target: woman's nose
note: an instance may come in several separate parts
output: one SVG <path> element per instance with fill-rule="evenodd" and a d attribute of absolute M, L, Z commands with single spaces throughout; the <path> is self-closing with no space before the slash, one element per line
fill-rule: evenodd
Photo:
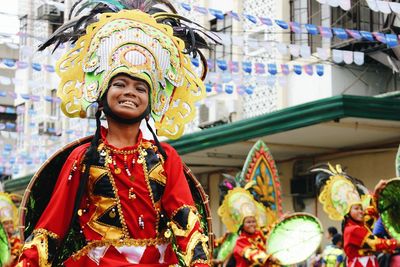
<path fill-rule="evenodd" d="M 135 90 L 134 86 L 129 85 L 127 86 L 126 87 L 124 91 L 124 94 L 129 95 L 135 95 Z"/>

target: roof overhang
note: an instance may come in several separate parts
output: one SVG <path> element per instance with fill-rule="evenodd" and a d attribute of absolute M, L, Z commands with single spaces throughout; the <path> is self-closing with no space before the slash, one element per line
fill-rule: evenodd
<path fill-rule="evenodd" d="M 310 102 L 252 118 L 210 128 L 186 135 L 177 140 L 168 141 L 178 152 L 184 161 L 195 174 L 219 171 L 240 170 L 250 149 L 258 139 L 262 139 L 270 149 L 273 156 L 277 162 L 303 157 L 310 157 L 347 151 L 357 149 L 364 149 L 384 147 L 396 147 L 400 142 L 400 99 L 342 95 Z M 24 190 L 31 177 L 29 175 L 20 179 L 13 179 L 5 182 L 5 191 L 13 191 Z"/>
<path fill-rule="evenodd" d="M 276 161 L 283 161 L 303 157 L 310 157 L 358 149 L 358 150 L 388 146 L 395 147 L 400 143 L 400 100 L 395 99 L 345 95 L 341 95 L 310 102 L 252 118 L 210 128 L 191 134 L 185 135 L 178 140 L 168 141 L 180 154 L 187 165 L 196 173 L 212 172 L 216 171 L 241 169 L 249 151 L 253 145 L 258 139 L 262 139 L 270 149 Z"/>

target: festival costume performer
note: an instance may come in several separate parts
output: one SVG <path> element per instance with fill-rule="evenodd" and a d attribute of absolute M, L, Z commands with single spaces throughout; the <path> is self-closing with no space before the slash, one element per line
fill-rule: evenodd
<path fill-rule="evenodd" d="M 152 15 L 137 10 L 122 10 L 117 13 L 91 14 L 118 10 L 127 7 L 112 1 L 113 5 L 98 4 L 86 20 L 90 22 L 97 16 L 97 21 L 88 26 L 71 50 L 58 62 L 57 71 L 61 78 L 58 95 L 62 100 L 62 110 L 67 116 L 74 117 L 78 116 L 85 117 L 87 107 L 93 103 L 98 103 L 100 107 L 96 114 L 97 130 L 90 143 L 77 146 L 67 158 L 58 177 L 51 199 L 37 223 L 25 222 L 29 236 L 23 248 L 19 266 L 49 266 L 53 263 L 73 266 L 169 266 L 178 264 L 179 257 L 179 266 L 210 266 L 208 240 L 185 177 L 181 160 L 176 151 L 169 144 L 159 143 L 153 131 L 154 141 L 144 139 L 138 126 L 144 117 L 151 132 L 148 120 L 151 115 L 160 134 L 172 138 L 178 138 L 182 133 L 185 124 L 194 117 L 194 102 L 204 96 L 204 86 L 191 67 L 189 56 L 184 53 L 197 52 L 195 40 L 202 40 L 197 33 L 179 23 L 183 18 L 173 14 L 161 13 L 150 6 L 156 1 L 129 1 Z M 175 36 L 172 27 L 161 23 L 166 20 L 182 38 L 186 35 L 193 37 L 191 46 Z M 102 108 L 108 123 L 108 129 L 101 127 L 100 117 Z M 78 22 L 67 24 L 64 29 L 56 31 L 56 35 L 74 25 L 82 24 L 82 17 Z M 57 42 L 64 41 L 53 36 L 44 46 Z M 73 245 L 72 257 L 64 250 L 70 250 Z M 72 242 L 68 243 L 70 235 L 75 235 Z M 84 10 L 92 1 L 78 9 Z"/>
<path fill-rule="evenodd" d="M 265 236 L 261 229 L 266 229 L 277 220 L 282 213 L 281 194 L 280 184 L 276 166 L 268 147 L 260 140 L 253 146 L 248 155 L 242 170 L 236 177 L 229 176 L 220 184 L 221 200 L 221 204 L 218 213 L 226 227 L 228 231 L 215 250 L 215 262 L 227 264 L 231 263 L 231 257 L 235 254 L 235 260 L 238 256 L 236 266 L 252 266 L 250 264 L 259 261 L 266 263 L 269 256 L 266 252 L 265 241 Z M 239 231 L 246 216 L 256 216 L 257 224 L 257 228 L 256 232 L 251 234 L 244 231 Z M 253 240 L 260 240 L 259 244 L 250 249 L 249 244 L 253 244 Z"/>
<path fill-rule="evenodd" d="M 22 246 L 21 242 L 16 232 L 17 227 L 18 223 L 18 210 L 13 201 L 10 195 L 6 193 L 0 193 L 0 219 L 3 227 L 7 235 L 9 248 L 9 259 L 6 263 L 2 262 L 2 266 L 15 266 Z"/>
<path fill-rule="evenodd" d="M 400 246 L 400 244 L 394 239 L 387 239 L 379 238 L 372 234 L 370 226 L 371 218 L 377 218 L 377 212 L 374 205 L 375 201 L 372 198 L 372 205 L 368 206 L 371 202 L 371 198 L 368 194 L 368 190 L 357 180 L 344 173 L 338 164 L 335 168 L 330 165 L 324 168 L 317 168 L 312 171 L 321 173 L 316 176 L 319 180 L 317 186 L 326 183 L 323 188 L 319 196 L 319 200 L 323 205 L 324 211 L 328 213 L 329 217 L 334 220 L 343 220 L 342 223 L 344 243 L 344 250 L 347 257 L 346 266 L 353 267 L 369 267 L 378 266 L 377 259 L 375 253 L 379 251 L 385 251 L 390 252 Z M 383 186 L 380 182 L 376 187 L 374 195 Z"/>
<path fill-rule="evenodd" d="M 266 232 L 262 232 L 259 227 L 260 223 L 259 217 L 263 215 L 258 209 L 257 204 L 252 195 L 248 191 L 240 187 L 238 187 L 228 192 L 223 203 L 218 210 L 219 214 L 223 216 L 222 219 L 226 226 L 229 226 L 228 230 L 240 233 L 239 234 L 233 251 L 233 255 L 235 260 L 235 266 L 239 267 L 256 266 L 268 266 L 268 259 L 272 256 L 266 253 L 266 241 L 265 236 Z M 229 218 L 223 215 L 229 213 Z"/>

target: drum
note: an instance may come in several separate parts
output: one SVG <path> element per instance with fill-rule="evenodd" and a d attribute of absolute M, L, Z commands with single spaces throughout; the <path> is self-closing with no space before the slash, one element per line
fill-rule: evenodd
<path fill-rule="evenodd" d="M 400 241 L 400 200 L 399 196 L 400 192 L 400 178 L 394 178 L 389 180 L 385 187 L 380 191 L 377 197 L 377 208 L 380 215 L 382 219 L 383 224 L 386 230 L 390 236 Z"/>
<path fill-rule="evenodd" d="M 279 260 L 281 265 L 289 265 L 301 262 L 310 257 L 317 249 L 320 245 L 323 234 L 323 229 L 319 220 L 313 215 L 306 213 L 293 213 L 284 217 L 277 222 L 267 236 L 267 253 Z"/>

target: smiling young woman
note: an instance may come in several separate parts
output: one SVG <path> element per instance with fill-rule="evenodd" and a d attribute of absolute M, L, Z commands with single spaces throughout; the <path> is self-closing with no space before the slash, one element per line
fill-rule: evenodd
<path fill-rule="evenodd" d="M 398 242 L 394 239 L 383 239 L 372 234 L 370 222 L 378 217 L 378 213 L 375 206 L 376 200 L 374 199 L 378 191 L 382 189 L 386 182 L 382 179 L 376 186 L 372 197 L 367 188 L 363 185 L 361 181 L 350 176 L 343 171 L 340 165 L 334 166 L 327 164 L 312 170 L 320 173 L 316 175 L 320 180 L 317 184 L 323 187 L 319 196 L 319 200 L 323 205 L 324 211 L 326 211 L 331 219 L 338 220 L 342 220 L 342 228 L 344 244 L 343 248 L 347 257 L 346 262 L 346 266 L 359 267 L 370 267 L 379 266 L 375 253 L 381 251 L 393 251 L 400 246 L 400 242 Z"/>
<path fill-rule="evenodd" d="M 173 265 L 188 266 L 210 266 L 208 240 L 183 170 L 183 164 L 175 149 L 165 143 L 161 143 L 147 121 L 153 119 L 159 134 L 172 138 L 177 138 L 182 135 L 185 124 L 193 118 L 195 110 L 194 103 L 205 95 L 204 84 L 191 67 L 189 53 L 199 54 L 196 43 L 206 44 L 199 34 L 186 45 L 186 41 L 174 36 L 174 30 L 180 28 L 180 19 L 187 20 L 175 14 L 169 15 L 152 6 L 158 2 L 168 6 L 167 1 L 93 1 L 78 1 L 75 10 L 82 10 L 95 3 L 94 13 L 86 17 L 88 24 L 79 40 L 74 35 L 70 38 L 76 41 L 76 46 L 60 59 L 57 71 L 61 78 L 58 94 L 62 101 L 61 108 L 66 115 L 72 117 L 85 117 L 87 107 L 96 102 L 99 107 L 96 113 L 97 130 L 90 142 L 77 145 L 64 161 L 51 197 L 45 209 L 35 214 L 41 214 L 37 221 L 29 221 L 30 237 L 23 247 L 19 266 L 48 266 L 60 264 L 67 266 L 158 266 L 165 267 Z M 73 23 L 69 22 L 55 33 L 63 36 L 52 36 L 43 46 L 65 41 L 65 35 Z M 145 120 L 154 140 L 145 139 L 140 128 L 141 120 Z M 128 4 L 145 10 L 122 10 L 116 13 L 104 13 L 105 10 L 115 11 Z M 100 116 L 104 113 L 108 123 L 108 128 L 101 125 Z M 169 23 L 175 19 L 174 28 L 163 24 L 164 19 Z M 79 238 L 66 245 L 71 234 Z M 194 35 L 193 29 L 185 25 L 184 29 Z M 54 160 L 46 164 L 60 164 L 61 160 Z M 81 17 L 76 24 L 83 25 Z M 176 107 L 175 102 L 183 103 Z"/>

